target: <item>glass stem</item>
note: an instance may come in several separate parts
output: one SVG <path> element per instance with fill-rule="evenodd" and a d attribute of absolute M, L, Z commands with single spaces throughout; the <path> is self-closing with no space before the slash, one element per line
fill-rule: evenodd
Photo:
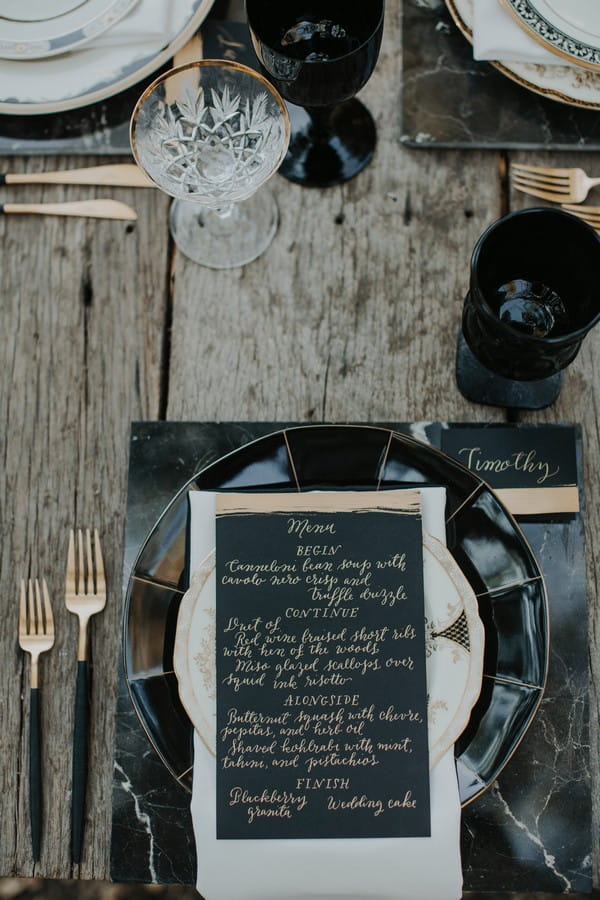
<path fill-rule="evenodd" d="M 323 141 L 327 141 L 331 133 L 330 120 L 331 114 L 336 106 L 324 106 L 322 107 L 314 107 L 306 108 L 306 111 L 310 117 L 311 121 L 310 132 L 312 139 L 316 142 Z"/>

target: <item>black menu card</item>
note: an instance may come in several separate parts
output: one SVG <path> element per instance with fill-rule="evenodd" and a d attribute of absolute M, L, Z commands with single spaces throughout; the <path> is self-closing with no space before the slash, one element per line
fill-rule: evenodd
<path fill-rule="evenodd" d="M 389 494 L 365 492 L 264 495 L 223 494 L 217 497 L 216 544 L 217 706 L 217 838 L 283 838 L 421 837 L 430 835 L 421 510 L 418 490 Z"/>

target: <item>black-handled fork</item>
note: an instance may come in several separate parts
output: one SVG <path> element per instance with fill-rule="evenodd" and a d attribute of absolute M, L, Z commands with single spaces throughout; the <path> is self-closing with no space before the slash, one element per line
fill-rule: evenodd
<path fill-rule="evenodd" d="M 106 589 L 104 569 L 98 531 L 93 531 L 93 545 L 89 529 L 84 532 L 80 530 L 76 533 L 70 531 L 67 565 L 65 599 L 67 609 L 79 618 L 78 658 L 73 743 L 72 789 L 71 854 L 73 864 L 80 864 L 81 858 L 85 818 L 85 800 L 87 784 L 88 756 L 88 730 L 89 708 L 88 681 L 89 681 L 87 628 L 89 617 L 103 610 L 106 602 Z"/>
<path fill-rule="evenodd" d="M 29 795 L 30 821 L 33 859 L 39 862 L 40 856 L 42 813 L 42 795 L 40 753 L 41 741 L 38 664 L 40 654 L 51 649 L 54 643 L 54 623 L 46 581 L 30 580 L 26 590 L 25 580 L 20 581 L 19 646 L 31 656 L 30 688 Z"/>

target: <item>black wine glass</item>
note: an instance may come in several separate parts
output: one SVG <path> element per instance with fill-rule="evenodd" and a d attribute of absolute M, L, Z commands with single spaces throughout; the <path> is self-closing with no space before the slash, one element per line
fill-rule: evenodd
<path fill-rule="evenodd" d="M 291 137 L 288 152 L 279 170 L 287 178 L 302 185 L 324 187 L 339 184 L 357 175 L 372 160 L 376 142 L 376 130 L 372 115 L 354 96 L 367 82 L 376 64 L 382 37 L 384 14 L 384 0 L 351 3 L 346 0 L 246 0 L 246 14 L 255 51 L 265 73 L 288 103 L 291 123 Z"/>
<path fill-rule="evenodd" d="M 457 383 L 463 395 L 477 402 L 511 408 L 537 409 L 551 405 L 557 398 L 562 384 L 563 370 L 574 360 L 587 333 L 600 319 L 600 236 L 588 225 L 565 211 L 554 208 L 531 208 L 510 213 L 493 223 L 478 240 L 471 259 L 470 289 L 464 302 L 461 333 L 459 337 L 456 364 Z"/>

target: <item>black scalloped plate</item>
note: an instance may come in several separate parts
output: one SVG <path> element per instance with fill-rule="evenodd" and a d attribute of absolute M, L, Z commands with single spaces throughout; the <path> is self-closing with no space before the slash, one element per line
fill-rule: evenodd
<path fill-rule="evenodd" d="M 489 787 L 512 755 L 528 729 L 541 700 L 547 672 L 549 645 L 547 596 L 539 567 L 521 530 L 486 483 L 465 467 L 431 446 L 383 427 L 347 425 L 315 425 L 289 428 L 252 441 L 201 470 L 178 492 L 145 540 L 130 573 L 124 613 L 123 636 L 125 674 L 133 705 L 153 747 L 174 778 L 187 790 L 191 790 L 193 769 L 192 726 L 180 702 L 173 666 L 173 648 L 179 604 L 186 588 L 187 496 L 189 490 L 284 491 L 324 489 L 382 489 L 404 486 L 445 485 L 447 547 L 462 569 L 477 596 L 486 639 L 482 692 L 469 721 L 455 748 L 461 803 L 468 803 Z"/>

